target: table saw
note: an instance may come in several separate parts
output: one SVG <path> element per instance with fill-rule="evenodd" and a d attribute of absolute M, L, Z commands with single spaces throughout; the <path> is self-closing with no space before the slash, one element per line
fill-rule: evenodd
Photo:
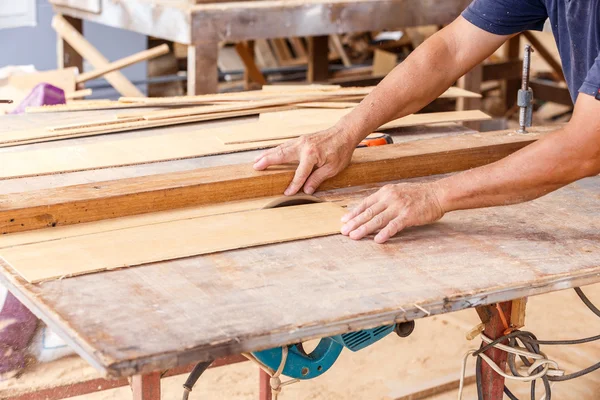
<path fill-rule="evenodd" d="M 536 201 L 514 206 L 451 213 L 434 225 L 408 229 L 381 246 L 369 239 L 354 242 L 341 234 L 183 258 L 31 284 L 4 262 L 0 265 L 0 281 L 25 305 L 54 330 L 88 362 L 109 378 L 132 377 L 135 399 L 154 400 L 160 398 L 160 372 L 182 368 L 193 363 L 230 357 L 320 338 L 416 320 L 438 314 L 500 303 L 506 317 L 519 312 L 510 301 L 559 290 L 600 282 L 600 246 L 599 242 L 600 178 L 592 177 L 575 183 Z M 256 150 L 239 153 L 141 165 L 5 180 L 0 185 L 0 213 L 19 204 L 44 203 L 39 194 L 63 192 L 65 198 L 48 205 L 48 216 L 71 200 L 67 198 L 95 186 L 98 191 L 110 192 L 111 185 L 133 179 L 153 180 L 171 174 L 193 174 L 208 168 L 219 168 L 224 173 L 234 166 L 238 172 L 257 155 Z M 447 171 L 448 159 L 436 166 L 434 159 L 449 154 L 462 162 L 454 169 L 464 169 L 499 158 L 527 143 L 509 132 L 499 133 L 491 144 L 445 151 L 444 144 L 460 140 L 486 140 L 490 137 L 453 124 L 429 127 L 406 128 L 392 134 L 396 143 L 438 146 L 439 150 L 428 158 L 411 158 L 428 167 L 422 175 Z M 374 181 L 316 192 L 319 199 L 351 207 L 386 183 L 374 175 Z M 0 133 L 34 126 L 78 121 L 104 112 L 81 112 L 4 118 Z M 113 138 L 154 135 L 199 128 L 191 124 L 172 127 L 109 135 Z M 60 141 L 0 149 L 0 158 L 7 153 L 62 145 Z M 489 371 L 484 384 L 494 400 L 502 382 Z M 486 333 L 498 337 L 499 315 L 491 307 L 492 317 Z M 76 143 L 106 140 L 104 136 L 68 140 Z M 143 199 L 138 214 L 156 211 Z M 185 207 L 207 199 L 187 196 Z M 278 189 L 262 183 L 252 193 Z M 233 120 L 213 123 L 208 126 L 240 123 Z M 30 223 L 49 224 L 42 217 Z M 157 209 L 169 208 L 158 200 Z M 171 185 L 166 191 L 183 190 Z M 392 170 L 381 176 L 389 179 Z M 425 175 L 415 180 L 433 179 Z M 172 200 L 183 208 L 182 200 Z M 3 220 L 3 230 L 11 225 Z"/>

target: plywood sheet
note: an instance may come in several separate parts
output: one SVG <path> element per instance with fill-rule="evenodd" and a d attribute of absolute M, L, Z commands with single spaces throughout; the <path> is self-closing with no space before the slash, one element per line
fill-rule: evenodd
<path fill-rule="evenodd" d="M 299 113 L 292 111 L 287 112 L 286 117 L 282 119 L 269 118 L 270 122 L 265 122 L 263 118 L 258 122 L 251 124 L 246 124 L 246 129 L 238 129 L 217 135 L 222 142 L 229 145 L 268 140 L 288 139 L 297 137 L 331 127 L 343 116 L 349 113 L 349 109 L 339 110 L 303 110 Z M 442 123 L 485 120 L 492 118 L 479 110 L 469 110 L 465 111 L 459 111 L 432 113 L 414 114 L 403 117 L 382 125 L 379 129 L 390 129 L 394 128 L 437 123 Z M 318 115 L 315 111 L 321 111 Z"/>
<path fill-rule="evenodd" d="M 215 215 L 154 224 L 96 233 L 13 247 L 0 250 L 0 257 L 30 283 L 100 271 L 223 251 L 329 235 L 338 233 L 341 227 L 340 219 L 345 212 L 344 208 L 332 203 L 319 203 L 306 205 Z"/>

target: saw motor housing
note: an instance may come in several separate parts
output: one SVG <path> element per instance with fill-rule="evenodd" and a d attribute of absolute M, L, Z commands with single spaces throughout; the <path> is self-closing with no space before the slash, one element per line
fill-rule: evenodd
<path fill-rule="evenodd" d="M 365 348 L 382 339 L 394 331 L 401 337 L 407 337 L 414 329 L 414 321 L 409 322 L 382 326 L 375 328 L 352 332 L 321 339 L 316 348 L 307 355 L 301 343 L 287 346 L 288 354 L 282 374 L 292 378 L 303 380 L 311 379 L 321 375 L 331 368 L 339 356 L 344 347 L 354 352 Z M 273 370 L 280 369 L 283 353 L 282 347 L 278 347 L 253 353 L 254 357 L 262 363 Z"/>

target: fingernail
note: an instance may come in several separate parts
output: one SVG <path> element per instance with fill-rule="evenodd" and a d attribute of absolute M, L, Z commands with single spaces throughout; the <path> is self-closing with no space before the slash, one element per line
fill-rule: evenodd
<path fill-rule="evenodd" d="M 306 187 L 305 189 L 305 193 L 308 194 L 313 194 L 315 190 L 314 188 L 310 187 Z"/>
<path fill-rule="evenodd" d="M 287 188 L 284 192 L 284 195 L 288 196 L 292 194 L 292 190 L 288 188 L 288 190 Z"/>
<path fill-rule="evenodd" d="M 345 223 L 348 222 L 350 214 L 345 214 L 345 215 L 341 217 L 341 222 Z"/>
<path fill-rule="evenodd" d="M 341 229 L 341 233 L 344 235 L 348 235 L 348 234 L 350 231 L 350 227 L 348 225 L 344 225 Z"/>

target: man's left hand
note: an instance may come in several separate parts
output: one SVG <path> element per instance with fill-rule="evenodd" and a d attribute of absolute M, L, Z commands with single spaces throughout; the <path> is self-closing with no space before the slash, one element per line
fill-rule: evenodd
<path fill-rule="evenodd" d="M 387 185 L 367 198 L 356 208 L 342 218 L 343 225 L 341 233 L 353 239 L 358 240 L 374 232 L 380 230 L 373 240 L 378 243 L 383 243 L 393 236 L 407 227 L 423 225 L 435 222 L 444 216 L 444 212 L 439 200 L 441 189 L 437 182 L 421 184 L 403 184 Z"/>

